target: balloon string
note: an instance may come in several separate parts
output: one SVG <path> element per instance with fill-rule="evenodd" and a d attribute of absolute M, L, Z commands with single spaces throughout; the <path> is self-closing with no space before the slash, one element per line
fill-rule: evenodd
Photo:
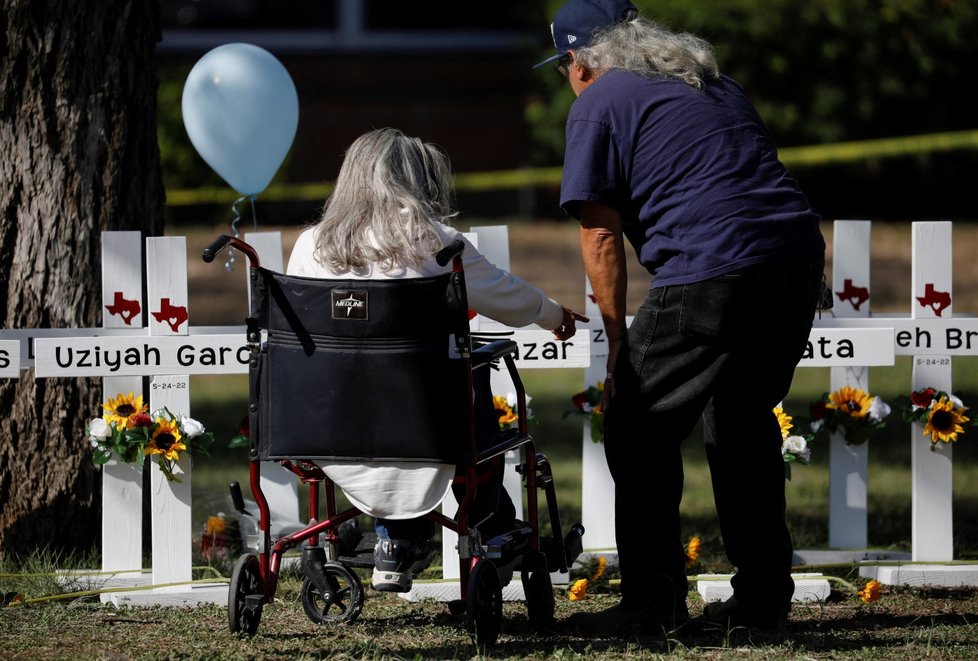
<path fill-rule="evenodd" d="M 237 228 L 237 224 L 242 218 L 237 206 L 245 200 L 250 200 L 254 227 L 257 229 L 257 220 L 255 206 L 255 202 L 256 196 L 253 194 L 240 197 L 234 201 L 231 207 L 234 218 L 231 223 L 231 229 L 234 237 L 239 239 L 240 233 Z M 228 257 L 225 263 L 225 267 L 228 272 L 233 271 L 233 265 L 236 260 L 233 248 L 228 247 Z"/>

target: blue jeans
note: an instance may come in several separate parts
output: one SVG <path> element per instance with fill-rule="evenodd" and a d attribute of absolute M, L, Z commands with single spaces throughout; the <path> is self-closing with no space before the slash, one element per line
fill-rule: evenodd
<path fill-rule="evenodd" d="M 616 538 L 620 564 L 622 600 L 630 607 L 650 606 L 664 614 L 686 609 L 685 553 L 681 535 L 680 507 L 684 478 L 681 445 L 701 418 L 719 522 L 727 557 L 737 570 L 732 582 L 735 596 L 744 607 L 759 614 L 787 615 L 794 586 L 791 578 L 792 542 L 785 518 L 785 484 L 779 424 L 772 410 L 788 393 L 794 371 L 807 345 L 824 266 L 822 253 L 750 268 L 694 284 L 652 288 L 631 324 L 615 368 L 616 393 L 606 414 L 605 447 L 608 464 L 616 486 Z"/>

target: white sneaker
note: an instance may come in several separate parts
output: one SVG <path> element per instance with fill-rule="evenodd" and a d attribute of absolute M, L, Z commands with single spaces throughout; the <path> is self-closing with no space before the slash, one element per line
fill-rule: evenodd
<path fill-rule="evenodd" d="M 411 590 L 413 582 L 413 578 L 410 571 L 399 572 L 391 571 L 385 571 L 374 568 L 372 575 L 371 584 L 374 590 L 382 592 L 388 592 L 405 593 Z"/>
<path fill-rule="evenodd" d="M 413 583 L 413 572 L 423 570 L 430 561 L 430 544 L 426 542 L 413 542 L 405 540 L 393 540 L 386 538 L 378 538 L 374 551 L 374 567 L 371 584 L 375 590 L 389 592 L 409 592 Z"/>

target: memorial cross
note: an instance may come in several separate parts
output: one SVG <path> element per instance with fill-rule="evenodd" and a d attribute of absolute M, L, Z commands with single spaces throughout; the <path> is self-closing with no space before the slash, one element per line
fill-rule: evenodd
<path fill-rule="evenodd" d="M 187 324 L 186 242 L 184 237 L 154 237 L 146 239 L 148 300 L 151 306 L 148 328 L 128 328 L 124 334 L 101 335 L 81 329 L 59 329 L 55 332 L 27 331 L 21 339 L 33 347 L 35 377 L 79 376 L 108 378 L 106 397 L 122 386 L 121 392 L 142 392 L 142 377 L 149 376 L 149 407 L 152 412 L 165 406 L 177 415 L 189 415 L 189 373 L 247 373 L 248 352 L 244 342 L 244 328 L 190 329 Z M 226 584 L 186 586 L 191 583 L 191 460 L 184 455 L 174 470 L 182 482 L 167 482 L 155 460 L 150 467 L 153 566 L 152 585 L 159 586 L 148 593 L 103 594 L 103 599 L 131 603 L 223 603 L 226 599 Z M 109 466 L 109 492 L 103 495 L 103 549 L 111 549 L 121 542 L 125 552 L 112 551 L 102 562 L 111 571 L 141 567 L 141 473 L 138 468 L 116 480 L 118 469 Z M 131 288 L 141 256 L 138 233 L 105 233 L 103 299 L 109 314 L 120 317 L 127 328 L 140 316 L 140 299 Z"/>
<path fill-rule="evenodd" d="M 894 329 L 894 350 L 896 354 L 910 356 L 912 361 L 911 391 L 928 387 L 951 392 L 951 364 L 953 356 L 978 356 L 978 318 L 952 315 L 952 223 L 946 222 L 912 222 L 912 295 L 910 316 L 873 316 L 859 319 L 840 317 L 822 320 L 817 324 L 822 328 L 890 327 Z M 952 489 L 951 444 L 939 444 L 932 449 L 919 424 L 915 423 L 911 427 L 912 488 L 912 558 L 914 562 L 946 562 L 953 560 Z M 923 567 L 880 567 L 866 569 L 866 574 L 888 583 L 922 583 L 946 585 L 978 584 L 978 567 L 965 565 L 951 569 L 945 566 Z M 857 282 L 844 279 L 838 296 L 859 291 Z"/>

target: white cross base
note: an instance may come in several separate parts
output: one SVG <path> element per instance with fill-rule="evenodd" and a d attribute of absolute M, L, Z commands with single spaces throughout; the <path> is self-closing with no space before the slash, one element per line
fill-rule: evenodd
<path fill-rule="evenodd" d="M 114 592 L 109 594 L 109 601 L 117 606 L 170 606 L 185 607 L 212 604 L 223 605 L 228 604 L 228 585 L 222 583 L 195 585 L 181 585 L 168 588 L 156 588 L 145 591 Z"/>
<path fill-rule="evenodd" d="M 799 602 L 824 601 L 830 596 L 829 582 L 818 573 L 793 574 L 795 585 L 792 602 Z M 730 582 L 731 574 L 703 574 L 696 577 L 697 590 L 706 603 L 724 601 L 733 595 L 733 589 Z"/>
<path fill-rule="evenodd" d="M 938 564 L 910 564 L 895 566 L 860 566 L 859 573 L 861 577 L 872 578 L 885 585 L 936 586 L 951 587 L 974 586 L 978 585 L 978 565 L 974 564 L 946 565 Z"/>

